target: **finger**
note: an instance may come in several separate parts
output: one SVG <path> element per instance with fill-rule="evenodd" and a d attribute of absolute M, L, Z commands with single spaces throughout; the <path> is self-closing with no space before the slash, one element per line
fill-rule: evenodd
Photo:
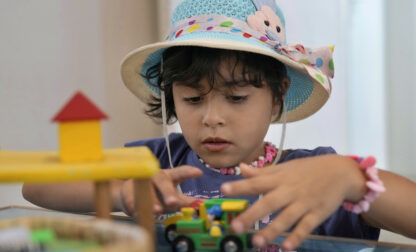
<path fill-rule="evenodd" d="M 201 174 L 202 176 L 202 171 L 199 169 L 195 167 L 191 166 L 181 166 L 171 169 L 166 169 L 167 174 L 170 176 L 173 182 L 173 183 L 177 184 L 187 179 L 199 177 Z"/>
<path fill-rule="evenodd" d="M 153 212 L 156 214 L 161 214 L 163 211 L 163 206 L 159 200 L 157 194 L 157 193 L 153 187 L 151 191 L 152 191 L 153 201 Z"/>
<path fill-rule="evenodd" d="M 294 166 L 301 166 L 301 162 L 305 162 L 305 161 L 301 159 L 297 159 L 295 160 L 291 160 L 280 164 L 270 165 L 265 167 L 259 168 L 254 168 L 250 166 L 246 165 L 242 167 L 239 168 L 243 168 L 241 173 L 247 172 L 247 173 L 250 177 L 253 176 L 263 175 L 270 174 L 274 174 L 281 171 L 285 169 L 289 169 Z M 308 158 L 304 158 L 302 159 L 306 159 Z"/>
<path fill-rule="evenodd" d="M 257 176 L 253 177 L 232 182 L 225 183 L 221 186 L 221 190 L 224 195 L 229 196 L 242 196 L 256 195 L 267 192 L 273 189 L 276 189 L 279 184 L 279 178 L 276 176 Z"/>
<path fill-rule="evenodd" d="M 319 215 L 315 214 L 314 212 L 310 212 L 302 218 L 295 228 L 287 237 L 283 242 L 281 245 L 284 250 L 293 250 L 300 245 L 301 242 L 306 239 L 307 235 L 311 233 L 324 219 Z"/>
<path fill-rule="evenodd" d="M 187 207 L 191 205 L 191 203 L 192 203 L 196 200 L 198 199 L 196 198 L 191 197 L 181 194 L 177 195 L 179 196 L 180 202 L 180 207 Z"/>
<path fill-rule="evenodd" d="M 276 190 L 269 193 L 260 199 L 256 201 L 253 205 L 234 219 L 231 224 L 233 229 L 236 233 L 242 233 L 249 229 L 256 221 L 271 213 L 272 213 L 282 208 L 290 203 L 292 199 L 288 192 L 285 192 L 285 190 Z"/>
<path fill-rule="evenodd" d="M 122 211 L 126 214 L 130 216 L 134 213 L 134 200 L 133 185 L 132 180 L 129 180 L 124 182 L 120 191 L 120 206 Z"/>
<path fill-rule="evenodd" d="M 260 174 L 259 171 L 260 169 L 250 166 L 245 163 L 241 163 L 240 162 L 239 167 L 241 171 L 241 175 L 246 178 L 254 177 L 255 176 L 259 174 Z"/>
<path fill-rule="evenodd" d="M 261 230 L 253 237 L 253 241 L 254 245 L 260 247 L 264 246 L 273 242 L 273 240 L 287 230 L 292 226 L 308 211 L 305 206 L 305 204 L 299 202 L 297 203 L 291 204 L 281 211 L 281 213 L 265 228 Z"/>
<path fill-rule="evenodd" d="M 173 206 L 177 204 L 179 200 L 178 196 L 178 192 L 171 180 L 165 173 L 161 172 L 162 173 L 157 174 L 153 180 L 154 186 L 155 188 L 156 198 L 160 200 L 160 204 L 161 203 L 166 206 L 169 207 Z"/>
<path fill-rule="evenodd" d="M 312 232 L 314 228 L 315 228 L 327 218 L 335 211 L 338 209 L 339 204 L 332 205 L 325 204 L 325 202 L 321 202 L 316 205 L 306 214 L 304 215 L 294 229 L 288 236 L 282 244 L 287 250 L 292 250 L 291 247 L 296 248 L 306 237 L 306 236 Z"/>

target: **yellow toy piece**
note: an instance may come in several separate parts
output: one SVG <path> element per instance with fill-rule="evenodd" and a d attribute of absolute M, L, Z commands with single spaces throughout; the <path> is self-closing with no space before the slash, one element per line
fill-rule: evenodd
<path fill-rule="evenodd" d="M 220 221 L 213 221 L 209 230 L 209 232 L 210 236 L 217 237 L 219 237 L 223 235 L 222 228 L 221 230 L 221 225 Z"/>
<path fill-rule="evenodd" d="M 192 218 L 194 214 L 194 208 L 190 207 L 183 207 L 182 209 L 181 207 L 181 212 L 183 215 L 183 219 L 186 220 L 192 220 Z"/>
<path fill-rule="evenodd" d="M 73 162 L 96 161 L 102 159 L 101 131 L 100 124 L 100 120 L 107 119 L 107 115 L 100 110 L 96 105 L 80 92 L 77 92 L 53 118 L 52 121 L 59 123 L 60 156 L 62 162 Z"/>
<path fill-rule="evenodd" d="M 248 202 L 246 201 L 226 201 L 221 204 L 221 210 L 229 212 L 240 212 L 244 210 L 248 207 Z"/>
<path fill-rule="evenodd" d="M 133 178 L 135 185 L 135 192 L 136 212 L 138 224 L 142 225 L 154 239 L 154 227 L 152 209 L 153 204 L 151 188 L 152 184 L 151 179 L 159 170 L 159 163 L 147 147 L 131 147 L 129 148 L 111 149 L 103 151 L 103 158 L 98 161 L 71 163 L 64 163 L 60 161 L 59 153 L 57 151 L 41 152 L 7 151 L 0 150 L 0 182 L 23 182 L 36 183 L 86 181 L 94 181 L 95 187 L 95 207 L 97 217 L 106 219 L 110 218 L 111 207 L 110 182 L 111 179 L 124 179 Z M 153 247 L 150 251 L 154 251 Z"/>
<path fill-rule="evenodd" d="M 183 214 L 182 213 L 178 213 L 174 215 L 167 218 L 164 222 L 164 224 L 165 228 L 170 227 L 168 226 L 172 225 L 176 224 L 179 220 L 183 220 L 184 218 Z"/>
<path fill-rule="evenodd" d="M 84 181 L 100 181 L 112 179 L 117 179 L 138 178 L 142 179 L 151 177 L 157 173 L 159 169 L 159 163 L 147 147 L 131 147 L 125 148 L 103 150 L 103 158 L 98 161 L 71 163 L 61 163 L 58 151 L 42 152 L 4 151 L 0 151 L 0 182 L 29 182 L 34 183 Z"/>
<path fill-rule="evenodd" d="M 84 120 L 86 121 L 81 121 L 61 122 L 59 125 L 60 157 L 62 162 L 72 162 L 95 161 L 99 160 L 103 157 L 102 152 L 101 136 L 101 132 L 100 121 L 96 120 Z"/>
<path fill-rule="evenodd" d="M 208 231 L 209 227 L 210 229 L 211 223 L 209 220 L 208 222 L 208 215 L 206 211 L 207 210 L 206 207 L 205 203 L 201 203 L 203 204 L 200 204 L 199 209 L 200 215 L 200 219 L 205 220 L 205 227 Z"/>

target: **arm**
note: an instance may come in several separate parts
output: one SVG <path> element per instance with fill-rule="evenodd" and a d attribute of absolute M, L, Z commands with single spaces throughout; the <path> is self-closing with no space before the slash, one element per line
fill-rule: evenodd
<path fill-rule="evenodd" d="M 25 199 L 34 204 L 46 208 L 61 211 L 76 212 L 80 213 L 85 212 L 94 212 L 94 186 L 92 182 L 74 182 L 72 183 L 59 183 L 37 184 L 24 184 L 22 190 L 22 194 Z M 117 202 L 118 195 L 123 182 L 122 180 L 115 180 L 110 182 L 112 198 L 112 202 Z M 113 210 L 115 211 L 120 210 L 113 204 Z"/>
<path fill-rule="evenodd" d="M 382 193 L 370 206 L 370 210 L 366 213 L 361 214 L 362 218 L 371 226 L 377 227 L 401 234 L 411 238 L 416 239 L 416 203 L 415 199 L 416 191 L 416 183 L 403 177 L 387 171 L 379 170 L 379 176 L 386 188 L 386 192 Z"/>
<path fill-rule="evenodd" d="M 155 214 L 168 213 L 177 211 L 182 207 L 189 206 L 195 199 L 184 195 L 178 192 L 177 185 L 183 181 L 191 178 L 195 178 L 201 175 L 203 173 L 200 169 L 190 166 L 182 166 L 172 169 L 161 169 L 157 175 L 152 178 L 153 186 L 153 200 L 154 204 L 153 209 Z M 124 212 L 128 215 L 132 215 L 134 212 L 133 180 L 129 180 L 124 182 L 118 194 L 118 198 L 116 200 L 116 207 Z"/>
<path fill-rule="evenodd" d="M 25 199 L 39 206 L 60 211 L 79 212 L 94 212 L 94 187 L 92 182 L 77 182 L 75 183 L 35 184 L 24 184 L 22 192 Z M 181 207 L 190 204 L 194 199 L 178 193 L 176 189 L 177 184 L 187 179 L 197 177 L 201 175 L 201 171 L 197 168 L 189 166 L 183 166 L 173 169 L 162 169 L 152 180 L 154 187 L 154 213 L 170 212 L 174 211 Z M 112 207 L 113 211 L 123 211 L 130 216 L 134 211 L 134 197 L 132 180 L 111 180 L 110 185 L 113 205 Z"/>

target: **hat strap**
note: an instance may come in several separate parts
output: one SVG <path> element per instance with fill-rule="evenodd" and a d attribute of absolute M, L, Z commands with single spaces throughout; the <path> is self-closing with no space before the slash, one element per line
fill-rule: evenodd
<path fill-rule="evenodd" d="M 167 149 L 169 162 L 170 168 L 173 169 L 174 167 L 172 162 L 170 146 L 168 135 L 169 137 L 169 134 L 167 124 L 166 106 L 166 102 L 165 93 L 163 89 L 160 90 L 161 98 L 162 120 L 163 128 L 163 134 L 164 136 Z M 162 56 L 161 63 L 160 71 L 162 74 L 163 70 L 163 58 Z M 179 183 L 177 186 L 177 188 L 179 193 L 182 193 L 182 191 Z M 163 83 L 162 86 L 164 86 Z"/>
<path fill-rule="evenodd" d="M 283 149 L 286 133 L 286 128 L 287 120 L 286 116 L 287 112 L 287 107 L 285 104 L 285 102 L 283 102 L 283 111 L 282 118 L 283 116 L 282 130 L 281 135 L 280 142 L 277 155 L 275 159 L 272 164 L 275 165 L 280 159 L 282 155 Z"/>
<path fill-rule="evenodd" d="M 283 152 L 283 147 L 285 139 L 286 131 L 286 125 L 287 121 L 286 116 L 287 112 L 287 108 L 285 104 L 285 102 L 283 102 L 283 115 L 282 113 L 283 119 L 282 130 L 280 142 L 277 155 L 272 164 L 273 165 L 277 164 L 281 157 Z M 268 223 L 270 220 L 270 215 L 268 214 L 262 218 L 261 221 L 264 223 Z M 259 220 L 255 222 L 254 226 L 255 230 L 259 230 L 260 224 L 260 220 Z M 263 197 L 263 193 L 259 194 L 259 200 Z"/>
<path fill-rule="evenodd" d="M 169 134 L 167 125 L 166 120 L 167 119 L 166 112 L 166 107 L 165 94 L 163 90 L 161 90 L 161 96 L 162 112 L 163 128 L 163 132 L 167 149 L 170 168 L 173 169 L 174 167 L 172 162 L 170 146 L 168 136 Z M 177 186 L 178 193 L 182 193 L 182 191 L 179 183 Z"/>

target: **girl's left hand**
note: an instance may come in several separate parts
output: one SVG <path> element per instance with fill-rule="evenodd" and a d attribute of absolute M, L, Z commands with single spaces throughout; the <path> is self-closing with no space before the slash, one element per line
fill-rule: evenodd
<path fill-rule="evenodd" d="M 293 250 L 322 222 L 341 205 L 344 200 L 355 202 L 359 201 L 365 193 L 365 177 L 354 160 L 340 155 L 324 155 L 314 157 L 298 159 L 259 169 L 250 167 L 244 164 L 240 165 L 245 179 L 239 181 L 227 183 L 222 186 L 222 192 L 227 196 L 242 196 L 263 194 L 265 195 L 232 221 L 232 227 L 236 233 L 246 232 L 256 221 L 267 215 L 280 210 L 280 214 L 266 227 L 258 232 L 253 238 L 253 244 L 258 247 L 263 247 L 294 225 L 293 230 L 281 245 L 285 250 Z"/>

